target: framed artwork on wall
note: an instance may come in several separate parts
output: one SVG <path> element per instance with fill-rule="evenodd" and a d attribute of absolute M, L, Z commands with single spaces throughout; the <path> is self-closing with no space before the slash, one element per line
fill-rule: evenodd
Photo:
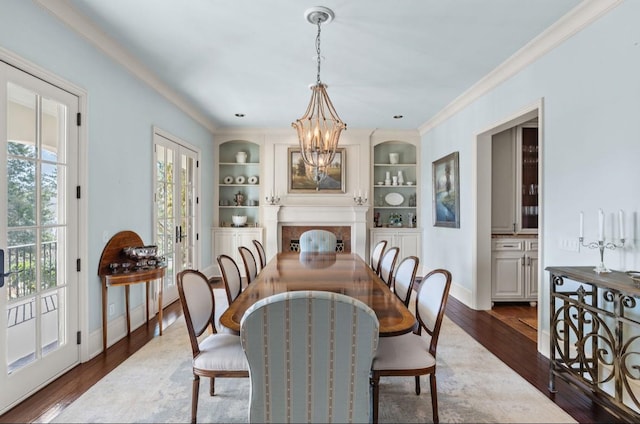
<path fill-rule="evenodd" d="M 290 147 L 288 150 L 288 193 L 311 193 L 315 192 L 330 193 L 345 193 L 346 177 L 345 171 L 346 157 L 346 152 L 344 148 L 338 148 L 332 162 L 326 167 L 316 169 L 304 163 L 299 147 Z"/>
<path fill-rule="evenodd" d="M 439 227 L 443 227 L 460 228 L 460 205 L 459 182 L 459 152 L 454 152 L 437 160 L 432 163 L 433 180 L 433 206 L 434 226 Z"/>

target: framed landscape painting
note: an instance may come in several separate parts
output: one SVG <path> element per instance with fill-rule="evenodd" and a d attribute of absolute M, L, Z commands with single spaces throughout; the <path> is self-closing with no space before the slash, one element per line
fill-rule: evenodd
<path fill-rule="evenodd" d="M 288 193 L 309 193 L 316 192 L 339 193 L 345 193 L 345 188 L 346 180 L 345 173 L 346 153 L 344 148 L 337 149 L 333 160 L 329 166 L 318 169 L 315 169 L 304 162 L 299 148 L 290 147 L 288 150 Z"/>
<path fill-rule="evenodd" d="M 459 183 L 459 152 L 454 152 L 433 162 L 432 166 L 433 176 L 433 206 L 434 226 L 460 228 L 460 206 Z"/>

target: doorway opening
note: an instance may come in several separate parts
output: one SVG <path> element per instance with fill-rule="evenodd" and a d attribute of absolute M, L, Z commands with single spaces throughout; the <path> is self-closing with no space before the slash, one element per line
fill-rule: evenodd
<path fill-rule="evenodd" d="M 496 268 L 502 273 L 524 276 L 526 270 L 530 284 L 535 290 L 534 294 L 529 293 L 529 298 L 523 298 L 521 302 L 517 302 L 508 313 L 501 314 L 506 321 L 509 316 L 519 323 L 518 310 L 521 316 L 539 329 L 541 312 L 539 307 L 541 295 L 538 291 L 541 261 L 536 258 L 541 257 L 542 246 L 543 204 L 537 203 L 535 211 L 537 218 L 537 230 L 523 229 L 526 215 L 532 214 L 535 209 L 521 202 L 513 207 L 514 224 L 509 229 L 510 235 L 505 231 L 501 234 L 495 234 L 492 219 L 494 205 L 493 170 L 494 165 L 492 151 L 494 136 L 527 123 L 537 122 L 538 132 L 538 148 L 535 154 L 537 169 L 535 192 L 537 199 L 542 199 L 541 168 L 543 123 L 542 116 L 543 103 L 541 99 L 533 104 L 526 107 L 476 135 L 476 209 L 476 226 L 477 230 L 474 250 L 476 266 L 474 292 L 475 309 L 491 311 L 496 297 L 496 290 L 492 283 L 496 275 Z M 514 257 L 513 261 L 501 261 L 496 266 L 494 254 L 497 240 L 501 240 L 506 249 L 522 248 L 522 254 Z M 527 194 L 521 176 L 510 181 L 514 190 L 522 190 Z M 523 236 L 521 247 L 506 241 L 508 236 Z M 507 302 L 517 301 L 511 293 L 501 299 Z M 523 308 L 535 308 L 535 320 L 531 320 L 531 309 Z M 513 153 L 522 154 L 521 144 Z M 537 340 L 540 347 L 540 331 L 537 331 Z"/>

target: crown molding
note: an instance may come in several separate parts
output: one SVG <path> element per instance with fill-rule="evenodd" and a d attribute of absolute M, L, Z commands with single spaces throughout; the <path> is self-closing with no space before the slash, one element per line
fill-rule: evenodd
<path fill-rule="evenodd" d="M 529 42 L 496 68 L 455 99 L 433 117 L 427 121 L 418 128 L 420 134 L 423 135 L 442 123 L 509 78 L 513 76 L 562 43 L 623 2 L 623 0 L 585 0 L 542 33 Z"/>
<path fill-rule="evenodd" d="M 217 131 L 214 123 L 198 110 L 189 102 L 159 79 L 156 75 L 147 68 L 136 58 L 129 53 L 106 34 L 98 29 L 88 18 L 78 12 L 68 0 L 34 0 L 34 2 L 50 13 L 118 63 L 167 99 L 192 118 L 212 132 Z"/>

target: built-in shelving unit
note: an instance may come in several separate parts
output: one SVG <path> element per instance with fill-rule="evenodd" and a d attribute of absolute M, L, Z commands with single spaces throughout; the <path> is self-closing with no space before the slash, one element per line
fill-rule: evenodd
<path fill-rule="evenodd" d="M 260 148 L 258 144 L 242 140 L 232 140 L 220 144 L 219 148 L 218 177 L 218 225 L 222 227 L 232 226 L 232 215 L 247 215 L 247 226 L 254 226 L 259 223 L 260 189 Z M 239 205 L 237 201 L 241 195 L 242 201 Z M 244 156 L 244 162 L 241 161 Z"/>

